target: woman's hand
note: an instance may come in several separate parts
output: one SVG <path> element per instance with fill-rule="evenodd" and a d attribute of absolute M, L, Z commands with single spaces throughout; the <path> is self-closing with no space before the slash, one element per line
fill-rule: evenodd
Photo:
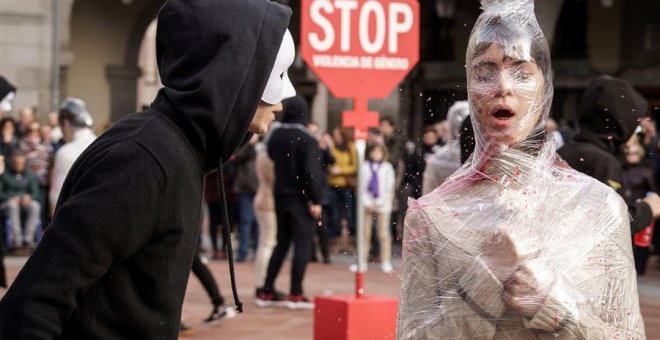
<path fill-rule="evenodd" d="M 519 313 L 526 318 L 530 319 L 537 313 L 540 308 L 544 304 L 547 297 L 547 291 L 542 287 L 531 269 L 524 265 L 520 265 L 510 278 L 505 284 L 505 292 L 503 295 L 504 302 L 511 308 Z"/>
<path fill-rule="evenodd" d="M 508 234 L 500 231 L 482 243 L 481 247 L 482 255 L 482 259 L 491 272 L 499 281 L 503 283 L 509 280 L 520 264 L 520 260 L 514 243 Z"/>

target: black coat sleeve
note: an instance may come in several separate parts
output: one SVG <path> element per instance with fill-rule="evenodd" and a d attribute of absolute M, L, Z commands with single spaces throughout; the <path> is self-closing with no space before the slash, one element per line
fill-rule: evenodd
<path fill-rule="evenodd" d="M 322 150 L 318 147 L 318 143 L 311 137 L 304 145 L 300 158 L 304 160 L 302 172 L 303 183 L 303 190 L 310 201 L 315 204 L 320 204 L 323 197 L 327 174 L 323 166 L 324 160 L 324 156 Z"/>
<path fill-rule="evenodd" d="M 602 164 L 594 168 L 594 178 L 608 185 L 617 191 L 621 197 L 625 200 L 624 189 L 623 170 L 620 164 L 614 160 L 608 163 Z M 649 205 L 644 202 L 637 202 L 633 200 L 626 200 L 627 207 L 631 218 L 630 223 L 631 233 L 635 233 L 650 225 L 653 221 L 652 213 Z"/>
<path fill-rule="evenodd" d="M 131 257 L 151 238 L 155 230 L 159 207 L 158 201 L 166 179 L 161 168 L 148 152 L 132 141 L 123 141 L 104 151 L 83 155 L 67 178 L 53 221 L 45 233 L 40 243 L 0 303 L 0 339 L 54 339 L 61 333 L 63 325 L 78 307 L 77 297 L 93 288 L 115 263 Z"/>

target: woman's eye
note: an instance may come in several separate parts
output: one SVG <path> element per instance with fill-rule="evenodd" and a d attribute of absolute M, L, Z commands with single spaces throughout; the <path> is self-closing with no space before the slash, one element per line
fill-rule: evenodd
<path fill-rule="evenodd" d="M 529 80 L 531 78 L 532 74 L 528 72 L 526 72 L 523 68 L 519 67 L 517 67 L 512 70 L 512 74 L 514 78 L 515 79 L 523 81 Z"/>
<path fill-rule="evenodd" d="M 476 79 L 477 81 L 482 82 L 489 82 L 493 80 L 494 78 L 494 74 L 491 72 L 483 70 L 477 70 L 475 73 Z"/>

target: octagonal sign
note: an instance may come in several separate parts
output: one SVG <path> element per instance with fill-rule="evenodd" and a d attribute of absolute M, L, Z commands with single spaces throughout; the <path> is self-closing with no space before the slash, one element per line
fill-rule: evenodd
<path fill-rule="evenodd" d="M 302 0 L 301 41 L 302 58 L 336 98 L 382 98 L 388 96 L 418 62 L 419 56 L 419 5 L 417 0 Z"/>

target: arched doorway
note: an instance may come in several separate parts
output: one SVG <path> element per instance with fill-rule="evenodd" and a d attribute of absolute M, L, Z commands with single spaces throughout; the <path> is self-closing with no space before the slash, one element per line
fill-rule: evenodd
<path fill-rule="evenodd" d="M 62 23 L 65 28 L 62 40 L 62 84 L 63 94 L 83 98 L 87 103 L 90 111 L 95 119 L 97 127 L 102 127 L 137 109 L 137 81 L 141 74 L 138 61 L 141 44 L 146 30 L 155 17 L 164 0 L 75 0 L 70 0 L 64 3 L 65 8 Z"/>

